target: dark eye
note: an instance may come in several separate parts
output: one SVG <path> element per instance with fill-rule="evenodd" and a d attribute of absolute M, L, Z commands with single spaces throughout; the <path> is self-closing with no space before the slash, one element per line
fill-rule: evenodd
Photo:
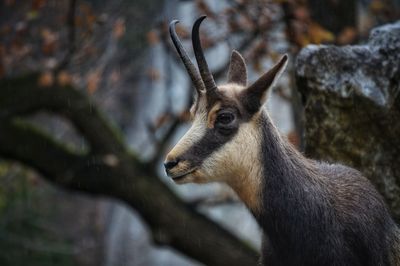
<path fill-rule="evenodd" d="M 222 113 L 217 116 L 216 123 L 224 125 L 227 125 L 231 123 L 234 119 L 234 115 L 231 113 Z"/>

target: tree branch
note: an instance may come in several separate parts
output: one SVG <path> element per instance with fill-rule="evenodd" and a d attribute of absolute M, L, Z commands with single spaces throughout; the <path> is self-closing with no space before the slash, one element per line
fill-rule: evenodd
<path fill-rule="evenodd" d="M 77 0 L 70 0 L 67 18 L 68 36 L 67 35 L 68 45 L 67 52 L 63 59 L 56 68 L 55 72 L 57 72 L 65 68 L 70 62 L 71 58 L 73 55 L 75 51 L 76 47 L 75 41 L 76 37 L 76 27 L 75 22 L 76 4 Z"/>
<path fill-rule="evenodd" d="M 101 113 L 95 108 L 92 102 L 81 93 L 69 86 L 63 87 L 57 86 L 56 84 L 50 87 L 43 88 L 38 86 L 38 74 L 32 74 L 26 76 L 14 79 L 6 79 L 0 81 L 0 119 L 11 116 L 30 114 L 37 111 L 44 110 L 57 113 L 66 117 L 76 126 L 79 131 L 88 141 L 92 148 L 93 152 L 106 154 L 110 154 L 124 152 L 125 148 L 120 135 L 115 128 L 111 127 L 105 120 Z"/>
<path fill-rule="evenodd" d="M 136 209 L 152 230 L 154 240 L 161 244 L 169 245 L 207 265 L 255 265 L 257 261 L 257 252 L 227 231 L 192 209 L 178 198 L 156 176 L 153 168 L 148 168 L 127 151 L 116 130 L 109 126 L 100 113 L 83 94 L 70 87 L 39 88 L 36 84 L 37 75 L 31 75 L 26 77 L 0 81 L 0 156 L 18 161 L 27 165 L 41 173 L 46 180 L 67 189 L 89 193 L 95 195 L 104 195 L 119 199 Z M 34 112 L 40 110 L 46 110 L 65 116 L 76 126 L 92 147 L 89 154 L 76 154 L 45 134 L 23 122 L 18 116 Z M 113 164 L 107 160 L 108 156 L 114 156 Z"/>

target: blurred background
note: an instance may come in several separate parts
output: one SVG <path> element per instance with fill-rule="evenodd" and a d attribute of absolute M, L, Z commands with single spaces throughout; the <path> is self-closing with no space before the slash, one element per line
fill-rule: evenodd
<path fill-rule="evenodd" d="M 169 39 L 168 24 L 172 19 L 180 19 L 177 31 L 191 56 L 191 25 L 198 16 L 204 14 L 208 16 L 201 29 L 201 38 L 208 62 L 219 84 L 225 82 L 228 62 L 232 49 L 240 50 L 248 65 L 250 83 L 267 70 L 284 52 L 290 55 L 289 67 L 270 95 L 267 105 L 272 118 L 282 132 L 300 151 L 304 148 L 301 106 L 296 89 L 294 62 L 301 49 L 310 44 L 331 44 L 340 46 L 366 43 L 371 28 L 400 19 L 400 0 L 394 0 L 252 0 L 168 0 L 119 0 L 109 1 L 87 0 L 0 0 L 0 80 L 24 81 L 28 75 L 36 75 L 33 84 L 38 89 L 23 97 L 24 101 L 41 102 L 41 91 L 48 89 L 55 93 L 58 87 L 67 87 L 80 92 L 113 128 L 120 130 L 122 142 L 139 165 L 131 176 L 151 176 L 164 183 L 163 189 L 171 191 L 191 210 L 203 214 L 211 221 L 235 236 L 251 250 L 258 251 L 262 235 L 252 216 L 229 188 L 222 184 L 176 186 L 163 172 L 162 163 L 167 152 L 189 127 L 188 110 L 192 101 L 193 87 Z M 83 185 L 81 192 L 78 185 L 72 188 L 63 181 L 47 177 L 54 174 L 32 164 L 36 156 L 32 149 L 41 149 L 46 152 L 47 146 L 27 145 L 22 159 L 5 149 L 0 152 L 0 265 L 103 265 L 108 266 L 127 265 L 203 265 L 208 260 L 201 260 L 192 253 L 154 237 L 154 227 L 149 214 L 142 219 L 145 208 L 120 195 L 92 191 Z M 91 142 L 82 132 L 82 126 L 76 126 L 66 110 L 60 112 L 66 116 L 60 116 L 57 107 L 33 111 L 25 110 L 23 122 L 42 131 L 56 141 L 77 154 L 91 154 Z M 114 166 L 120 157 L 106 154 L 105 165 Z M 151 210 L 158 213 L 166 212 L 160 196 L 159 208 Z M 7 83 L 0 83 L 0 98 L 14 97 L 1 93 Z M 4 122 L 5 108 L 0 109 L 0 123 Z M 14 101 L 15 106 L 24 105 L 19 99 Z M 152 200 L 157 201 L 159 194 L 151 194 Z M 20 144 L 17 133 L 14 140 Z"/>

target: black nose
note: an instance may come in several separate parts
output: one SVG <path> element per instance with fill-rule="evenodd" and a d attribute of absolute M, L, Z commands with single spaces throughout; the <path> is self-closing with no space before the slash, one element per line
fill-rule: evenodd
<path fill-rule="evenodd" d="M 169 170 L 176 166 L 179 162 L 179 160 L 177 159 L 173 159 L 175 160 L 168 161 L 167 160 L 164 164 L 165 169 L 168 170 Z"/>

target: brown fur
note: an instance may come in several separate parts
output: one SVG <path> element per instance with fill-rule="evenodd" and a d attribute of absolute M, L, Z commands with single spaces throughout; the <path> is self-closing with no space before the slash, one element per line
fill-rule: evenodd
<path fill-rule="evenodd" d="M 308 159 L 296 150 L 280 135 L 266 112 L 262 107 L 265 102 L 268 88 L 272 86 L 286 66 L 287 56 L 283 57 L 273 68 L 248 87 L 244 59 L 236 51 L 232 53 L 227 85 L 217 87 L 210 75 L 201 50 L 198 33 L 198 28 L 204 16 L 196 21 L 194 29 L 196 36 L 194 40 L 196 58 L 199 64 L 204 90 L 198 88 L 196 101 L 191 109 L 194 124 L 167 156 L 165 165 L 168 174 L 179 184 L 187 183 L 224 182 L 231 186 L 255 216 L 265 234 L 262 254 L 266 265 L 295 266 L 299 265 L 316 266 L 320 265 L 343 266 L 369 266 L 400 265 L 400 235 L 398 227 L 391 218 L 382 198 L 369 181 L 356 170 L 340 165 L 332 165 Z M 185 56 L 185 62 L 193 77 L 198 77 Z"/>
<path fill-rule="evenodd" d="M 221 107 L 221 103 L 220 102 L 216 102 L 212 108 L 211 106 L 211 110 L 208 113 L 207 118 L 208 116 L 207 123 L 207 127 L 210 128 L 214 128 L 215 121 L 217 116 L 217 112 L 219 111 Z"/>

